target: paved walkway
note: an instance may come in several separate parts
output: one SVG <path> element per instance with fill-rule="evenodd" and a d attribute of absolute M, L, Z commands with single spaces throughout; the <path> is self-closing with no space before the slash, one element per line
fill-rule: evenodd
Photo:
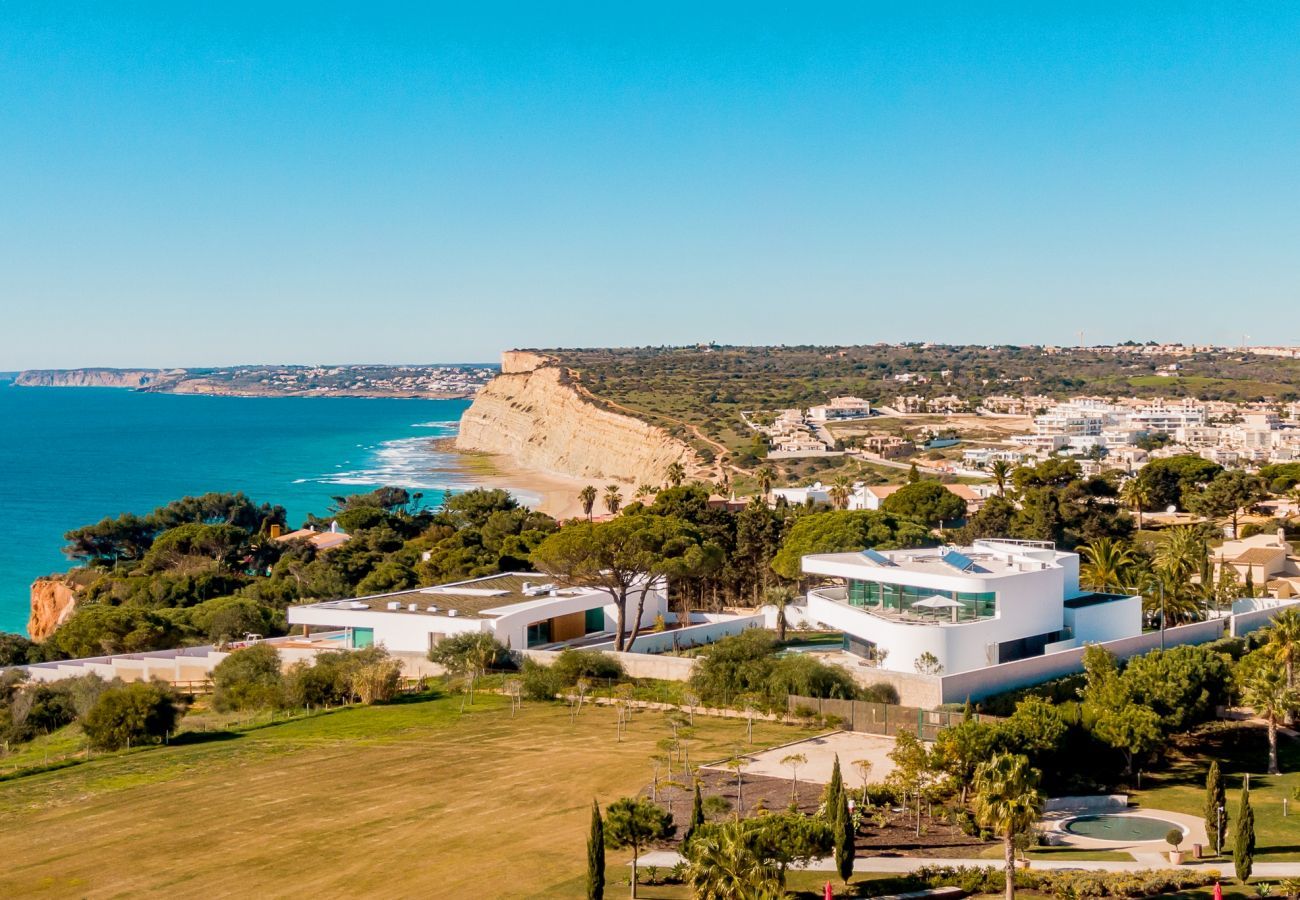
<path fill-rule="evenodd" d="M 1171 866 L 1162 854 L 1141 854 L 1142 859 L 1136 859 L 1132 862 L 1087 860 L 1032 860 L 1032 870 L 1082 870 L 1116 872 L 1175 868 L 1193 871 L 1215 869 L 1221 871 L 1226 878 L 1232 875 L 1232 859 L 1186 863 L 1180 866 Z M 907 873 L 926 866 L 978 867 L 1002 867 L 1002 859 L 894 857 L 861 857 L 855 860 L 854 871 L 861 873 Z M 1255 862 L 1253 869 L 1253 877 L 1300 877 L 1300 862 L 1275 863 Z M 640 867 L 654 866 L 668 869 L 685 859 L 675 851 L 651 851 L 640 856 Z M 829 857 L 814 862 L 805 868 L 812 871 L 835 871 L 834 859 Z"/>

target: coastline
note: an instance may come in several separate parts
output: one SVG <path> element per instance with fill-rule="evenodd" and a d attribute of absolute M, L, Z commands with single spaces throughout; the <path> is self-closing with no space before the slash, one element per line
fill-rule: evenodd
<path fill-rule="evenodd" d="M 505 455 L 456 450 L 454 437 L 435 439 L 434 447 L 449 457 L 468 483 L 478 487 L 499 488 L 511 491 L 522 504 L 559 519 L 575 518 L 583 515 L 578 494 L 590 481 L 517 465 Z"/>

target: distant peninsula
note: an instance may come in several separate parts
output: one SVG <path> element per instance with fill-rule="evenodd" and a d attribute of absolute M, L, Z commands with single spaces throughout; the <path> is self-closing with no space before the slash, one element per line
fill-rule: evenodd
<path fill-rule="evenodd" d="M 463 398 L 472 396 L 498 372 L 497 367 L 484 364 L 459 365 L 345 365 L 323 366 L 289 365 L 256 365 L 208 368 L 142 369 L 93 368 L 30 370 L 19 372 L 12 382 L 15 387 L 107 387 L 159 393 L 240 396 Z"/>

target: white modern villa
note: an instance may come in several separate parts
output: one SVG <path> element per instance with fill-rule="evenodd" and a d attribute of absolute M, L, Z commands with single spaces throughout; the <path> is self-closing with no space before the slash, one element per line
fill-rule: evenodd
<path fill-rule="evenodd" d="M 1080 646 L 1136 636 L 1142 633 L 1141 597 L 1088 592 L 1079 589 L 1079 555 L 1056 550 L 1052 543 L 1008 540 L 977 540 L 972 546 L 817 554 L 802 557 L 803 573 L 833 582 L 808 592 L 807 616 L 846 634 L 849 651 L 876 662 L 880 669 L 904 672 L 958 673 Z M 934 659 L 930 668 L 920 662 L 927 653 Z"/>
<path fill-rule="evenodd" d="M 616 608 L 609 593 L 591 588 L 565 586 L 536 573 L 508 573 L 431 587 L 356 598 L 288 607 L 288 624 L 312 629 L 346 632 L 348 646 L 359 649 L 376 643 L 395 653 L 426 653 L 444 637 L 469 632 L 491 632 L 502 645 L 519 650 L 576 643 L 600 643 L 613 639 L 618 626 Z M 653 627 L 658 616 L 668 616 L 665 587 L 657 583 L 647 593 L 640 625 L 646 629 Z M 628 614 L 634 616 L 639 589 L 629 598 Z"/>

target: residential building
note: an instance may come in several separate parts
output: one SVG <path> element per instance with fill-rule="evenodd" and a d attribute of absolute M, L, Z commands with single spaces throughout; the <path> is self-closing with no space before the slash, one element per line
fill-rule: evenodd
<path fill-rule="evenodd" d="M 1049 542 L 982 540 L 969 547 L 815 554 L 803 557 L 802 572 L 835 582 L 808 592 L 807 615 L 847 635 L 849 649 L 885 669 L 904 672 L 957 673 L 1079 646 L 1141 634 L 1141 597 L 1090 592 L 1079 588 L 1079 555 L 1058 550 Z"/>
<path fill-rule="evenodd" d="M 1223 565 L 1231 565 L 1242 583 L 1249 576 L 1254 587 L 1276 597 L 1285 598 L 1300 596 L 1300 556 L 1296 555 L 1293 547 L 1285 538 L 1285 532 L 1279 528 L 1276 532 L 1255 535 L 1237 540 L 1226 541 L 1213 552 L 1216 580 Z"/>
<path fill-rule="evenodd" d="M 350 535 L 342 531 L 339 527 L 337 521 L 332 521 L 328 529 L 320 530 L 310 526 L 289 533 L 279 533 L 279 526 L 272 526 L 271 535 L 272 539 L 281 543 L 301 540 L 309 543 L 320 552 L 328 551 L 342 545 L 351 539 Z"/>
<path fill-rule="evenodd" d="M 871 407 L 869 401 L 854 397 L 837 397 L 831 399 L 828 404 L 810 407 L 807 413 L 807 418 L 812 421 L 823 423 L 832 421 L 870 417 L 871 413 Z"/>
<path fill-rule="evenodd" d="M 490 633 L 507 648 L 524 649 L 611 638 L 617 633 L 617 612 L 611 595 L 601 590 L 560 584 L 538 573 L 506 573 L 431 587 L 289 607 L 288 624 L 347 633 L 347 645 L 355 649 L 378 644 L 395 653 L 426 653 L 445 637 L 465 633 Z M 667 614 L 666 585 L 659 583 L 649 587 L 640 621 L 642 628 L 653 627 L 658 616 Z M 629 605 L 629 617 L 634 616 L 639 587 Z"/>

